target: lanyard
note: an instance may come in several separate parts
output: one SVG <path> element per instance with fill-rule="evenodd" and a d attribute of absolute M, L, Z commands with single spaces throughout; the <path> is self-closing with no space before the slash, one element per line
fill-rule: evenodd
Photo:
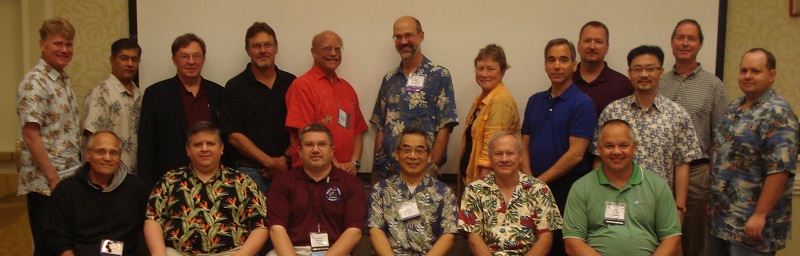
<path fill-rule="evenodd" d="M 314 213 L 317 221 L 317 233 L 321 233 L 321 213 L 324 209 L 324 198 L 320 196 L 320 209 L 318 212 L 315 208 L 315 205 L 313 201 L 312 194 L 309 184 L 315 182 L 310 179 L 306 179 L 306 183 L 305 183 L 307 190 L 307 194 L 311 208 L 311 209 Z M 329 184 L 330 180 L 330 176 L 326 177 L 326 184 Z"/>

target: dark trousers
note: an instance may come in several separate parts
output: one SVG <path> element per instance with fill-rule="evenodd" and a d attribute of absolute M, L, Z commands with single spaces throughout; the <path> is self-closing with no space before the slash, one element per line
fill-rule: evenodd
<path fill-rule="evenodd" d="M 27 206 L 29 218 L 29 221 L 33 238 L 34 246 L 34 256 L 44 256 L 51 255 L 45 243 L 44 220 L 47 207 L 50 197 L 37 193 L 32 192 L 27 194 Z"/>

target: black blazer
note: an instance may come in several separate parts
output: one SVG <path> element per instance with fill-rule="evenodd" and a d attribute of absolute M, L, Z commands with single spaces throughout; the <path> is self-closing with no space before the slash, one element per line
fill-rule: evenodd
<path fill-rule="evenodd" d="M 176 76 L 154 84 L 146 89 L 143 97 L 138 130 L 138 143 L 137 162 L 139 167 L 138 175 L 151 190 L 156 182 L 169 170 L 188 165 L 190 162 L 185 148 L 188 126 L 178 86 L 182 86 L 181 80 Z M 219 124 L 218 113 L 223 87 L 218 84 L 203 78 L 201 84 L 205 90 L 209 104 L 212 122 Z"/>

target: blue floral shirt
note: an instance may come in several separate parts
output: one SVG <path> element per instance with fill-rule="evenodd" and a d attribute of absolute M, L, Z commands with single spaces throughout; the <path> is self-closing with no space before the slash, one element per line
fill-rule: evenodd
<path fill-rule="evenodd" d="M 598 155 L 597 140 L 601 125 L 610 120 L 620 119 L 629 123 L 636 133 L 638 146 L 634 161 L 645 169 L 653 171 L 666 181 L 674 191 L 674 169 L 676 165 L 687 163 L 695 159 L 703 158 L 702 150 L 689 114 L 685 109 L 678 104 L 658 94 L 651 107 L 645 110 L 637 104 L 635 94 L 613 102 L 606 107 L 598 119 L 598 125 L 595 131 L 595 138 L 590 147 L 593 154 Z"/>
<path fill-rule="evenodd" d="M 412 193 L 399 174 L 373 185 L 370 194 L 366 227 L 371 228 L 377 228 L 386 233 L 393 251 L 397 255 L 425 255 L 442 235 L 457 233 L 457 210 L 455 194 L 446 184 L 427 175 Z M 401 203 L 412 199 L 415 201 L 420 213 L 418 217 L 402 220 L 398 211 Z"/>
<path fill-rule="evenodd" d="M 743 247 L 763 252 L 774 252 L 785 247 L 787 237 L 790 233 L 792 201 L 791 194 L 798 155 L 798 119 L 787 102 L 771 89 L 759 98 L 746 110 L 741 109 L 745 97 L 735 100 L 722 120 L 714 137 L 711 177 L 710 213 L 710 234 Z M 744 232 L 745 224 L 755 211 L 765 179 L 768 175 L 781 172 L 790 172 L 786 186 L 773 210 L 766 216 L 766 224 L 763 231 L 763 241 L 752 241 Z"/>
<path fill-rule="evenodd" d="M 437 65 L 425 57 L 421 64 L 413 74 L 425 76 L 424 87 L 419 91 L 406 93 L 405 86 L 408 80 L 402 72 L 402 63 L 387 73 L 383 79 L 381 85 L 370 122 L 380 131 L 384 133 L 381 147 L 375 154 L 373 171 L 378 171 L 385 177 L 391 168 L 396 164 L 392 153 L 395 148 L 401 132 L 407 127 L 415 127 L 426 131 L 431 139 L 435 140 L 437 132 L 442 128 L 448 125 L 454 126 L 458 124 L 458 120 L 452 80 L 448 69 L 442 66 Z"/>

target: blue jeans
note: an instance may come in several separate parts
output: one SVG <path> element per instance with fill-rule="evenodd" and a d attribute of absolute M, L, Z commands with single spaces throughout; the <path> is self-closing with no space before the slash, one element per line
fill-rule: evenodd
<path fill-rule="evenodd" d="M 242 167 L 237 167 L 237 170 L 247 175 L 251 178 L 261 191 L 264 196 L 266 196 L 270 186 L 272 180 L 268 180 L 263 177 L 260 172 L 260 168 Z"/>
<path fill-rule="evenodd" d="M 745 247 L 738 245 L 732 243 L 725 240 L 719 238 L 711 234 L 708 235 L 707 250 L 707 254 L 717 256 L 717 255 L 721 256 L 725 255 L 734 256 L 749 256 L 753 255 L 758 256 L 762 255 L 765 256 L 771 256 L 775 255 L 775 252 L 769 252 L 767 253 L 763 252 L 753 251 Z"/>

